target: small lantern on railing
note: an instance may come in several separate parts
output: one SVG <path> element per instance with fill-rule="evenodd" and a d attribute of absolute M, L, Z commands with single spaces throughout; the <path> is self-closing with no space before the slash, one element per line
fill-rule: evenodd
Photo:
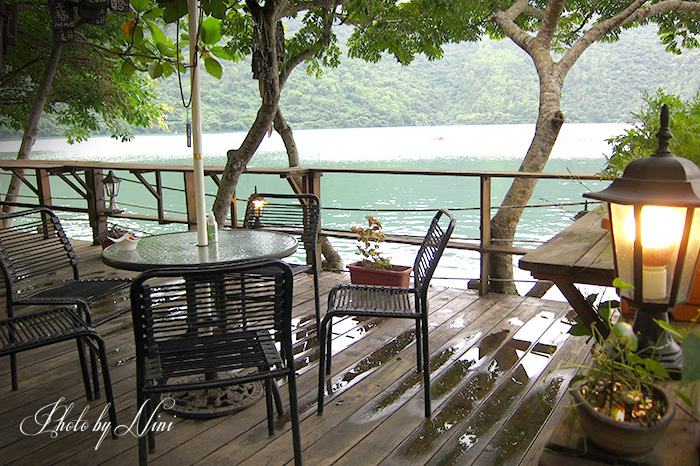
<path fill-rule="evenodd" d="M 611 225 L 616 275 L 623 281 L 633 286 L 629 289 L 621 289 L 620 294 L 637 310 L 633 326 L 639 337 L 639 348 L 651 355 L 669 369 L 680 369 L 682 358 L 679 346 L 654 320 L 668 321 L 668 310 L 686 301 L 689 296 L 698 261 L 700 249 L 700 169 L 690 160 L 676 156 L 669 151 L 669 109 L 665 104 L 661 111 L 658 147 L 651 156 L 638 159 L 630 163 L 621 177 L 615 180 L 605 190 L 595 193 L 585 193 L 586 197 L 607 202 Z"/>
<path fill-rule="evenodd" d="M 264 198 L 260 197 L 253 200 L 252 203 L 254 211 L 255 226 L 261 226 L 260 220 L 262 215 L 265 204 Z"/>
<path fill-rule="evenodd" d="M 122 211 L 118 206 L 116 202 L 116 196 L 118 195 L 120 186 L 121 180 L 115 176 L 112 170 L 110 170 L 107 176 L 103 178 L 103 183 L 106 195 L 109 199 L 109 207 L 107 211 L 110 215 L 111 214 L 121 213 Z"/>

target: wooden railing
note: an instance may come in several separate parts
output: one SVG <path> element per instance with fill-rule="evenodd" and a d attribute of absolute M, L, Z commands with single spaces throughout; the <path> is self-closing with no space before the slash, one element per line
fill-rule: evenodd
<path fill-rule="evenodd" d="M 78 212 L 87 214 L 95 244 L 108 231 L 107 221 L 108 217 L 157 222 L 161 224 L 177 223 L 186 224 L 191 229 L 196 228 L 193 167 L 188 165 L 144 164 L 27 160 L 0 160 L 0 169 L 7 174 L 16 174 L 30 193 L 25 189 L 17 202 L 7 203 L 3 200 L 0 204 L 24 208 L 44 206 L 57 211 Z M 475 251 L 480 254 L 480 268 L 479 291 L 484 295 L 488 290 L 490 258 L 492 254 L 507 254 L 522 255 L 532 249 L 492 244 L 490 227 L 491 211 L 491 181 L 498 178 L 525 178 L 571 180 L 600 180 L 597 175 L 578 175 L 555 173 L 539 173 L 483 171 L 317 168 L 250 168 L 245 173 L 277 176 L 287 180 L 295 192 L 316 194 L 323 201 L 321 193 L 321 179 L 324 173 L 427 176 L 477 178 L 480 182 L 479 203 L 480 231 L 478 241 L 457 238 L 450 241 L 448 248 Z M 138 183 L 150 195 L 155 206 L 153 214 L 133 213 L 112 213 L 107 211 L 102 180 L 109 170 L 114 170 L 122 180 L 122 191 L 124 182 Z M 69 203 L 58 204 L 59 198 L 52 194 L 51 176 L 60 178 L 68 189 L 79 195 Z M 185 212 L 176 212 L 166 207 L 166 194 L 184 196 Z M 206 166 L 205 175 L 218 187 L 224 166 Z M 388 241 L 409 244 L 419 244 L 419 238 L 389 234 Z M 322 234 L 332 237 L 355 238 L 354 233 L 322 228 Z M 236 228 L 238 216 L 235 197 L 232 201 L 230 225 Z M 6 190 L 7 184 L 2 182 L 1 189 Z M 149 199 L 139 199 L 144 203 Z"/>

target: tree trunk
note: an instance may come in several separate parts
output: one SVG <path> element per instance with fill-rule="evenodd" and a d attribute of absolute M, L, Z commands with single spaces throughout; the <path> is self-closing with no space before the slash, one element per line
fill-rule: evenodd
<path fill-rule="evenodd" d="M 274 120 L 274 128 L 280 135 L 284 143 L 288 157 L 289 167 L 300 167 L 300 159 L 294 138 L 293 131 L 284 118 L 278 107 Z M 341 256 L 335 249 L 327 237 L 321 236 L 319 239 L 319 244 L 322 256 L 326 258 L 323 264 L 323 270 L 331 270 L 338 271 L 343 269 L 343 262 Z M 296 179 L 297 186 L 301 184 L 301 179 Z"/>
<path fill-rule="evenodd" d="M 278 48 L 284 45 L 278 42 L 278 31 L 281 32 L 281 28 L 278 29 L 278 12 L 286 5 L 286 1 L 277 2 L 269 0 L 261 7 L 255 0 L 250 0 L 246 2 L 256 24 L 256 37 L 254 46 L 253 61 L 254 75 L 259 81 L 262 103 L 255 120 L 239 149 L 231 150 L 227 153 L 227 160 L 213 208 L 213 212 L 220 227 L 223 227 L 240 176 L 255 153 L 266 133 L 271 130 L 274 118 L 277 111 L 280 95 L 280 85 L 278 59 L 281 52 Z"/>
<path fill-rule="evenodd" d="M 288 163 L 290 167 L 296 167 L 300 166 L 300 160 L 292 129 L 285 120 L 281 112 L 278 108 L 274 118 L 274 128 L 281 137 L 285 146 L 288 158 Z"/>
<path fill-rule="evenodd" d="M 17 157 L 18 160 L 30 159 L 32 148 L 36 140 L 39 128 L 39 124 L 43 111 L 45 105 L 51 90 L 53 80 L 57 70 L 63 47 L 63 42 L 57 41 L 53 44 L 52 51 L 48 61 L 41 81 L 39 85 L 26 123 L 20 148 Z M 22 169 L 17 173 L 13 173 L 8 189 L 3 207 L 3 213 L 10 213 L 15 211 L 15 207 L 7 204 L 18 201 L 22 185 L 21 181 L 18 174 L 24 174 Z"/>
<path fill-rule="evenodd" d="M 564 122 L 564 116 L 560 109 L 562 79 L 556 71 L 556 65 L 552 64 L 549 70 L 545 72 L 540 72 L 540 104 L 534 138 L 519 169 L 522 172 L 542 172 Z M 524 210 L 522 206 L 527 204 L 536 186 L 537 179 L 516 178 L 513 182 L 496 214 L 491 221 L 491 228 L 492 244 L 497 245 L 512 245 L 518 223 Z M 512 255 L 499 254 L 492 257 L 490 265 L 490 276 L 497 279 L 490 283 L 489 289 L 495 292 L 517 294 L 517 290 L 513 281 L 513 268 Z"/>

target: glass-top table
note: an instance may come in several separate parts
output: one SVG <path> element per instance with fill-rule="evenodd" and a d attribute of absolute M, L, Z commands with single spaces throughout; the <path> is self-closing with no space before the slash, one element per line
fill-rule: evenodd
<path fill-rule="evenodd" d="M 169 233 L 143 237 L 132 251 L 120 249 L 118 244 L 110 245 L 102 251 L 102 259 L 105 264 L 116 268 L 137 271 L 143 271 L 155 268 L 208 266 L 250 262 L 282 258 L 293 254 L 297 248 L 297 241 L 294 237 L 284 233 L 264 230 L 228 229 L 218 231 L 218 242 L 200 248 L 197 244 L 197 231 Z M 258 381 L 206 390 L 198 390 L 165 394 L 178 402 L 168 410 L 173 413 L 187 418 L 211 418 L 233 413 L 250 406 L 261 398 L 264 393 L 264 386 Z M 219 376 L 216 372 L 192 377 L 201 377 L 214 378 Z"/>
<path fill-rule="evenodd" d="M 206 247 L 198 247 L 197 242 L 197 231 L 192 231 L 169 233 L 143 237 L 132 251 L 120 250 L 117 244 L 110 245 L 102 251 L 102 259 L 105 264 L 116 268 L 137 271 L 166 267 L 181 267 L 207 265 L 218 265 L 231 263 L 283 258 L 293 254 L 297 248 L 297 241 L 293 236 L 280 232 L 263 230 L 227 229 L 218 231 L 218 242 L 210 244 Z"/>

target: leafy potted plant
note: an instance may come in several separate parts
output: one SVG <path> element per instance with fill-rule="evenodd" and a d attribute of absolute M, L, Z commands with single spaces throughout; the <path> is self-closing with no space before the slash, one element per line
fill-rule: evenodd
<path fill-rule="evenodd" d="M 601 449 L 617 455 L 630 456 L 643 454 L 654 448 L 675 415 L 675 397 L 659 382 L 672 382 L 671 374 L 653 357 L 653 348 L 637 348 L 638 340 L 630 324 L 620 321 L 611 326 L 611 311 L 620 305 L 618 301 L 607 301 L 598 305 L 598 312 L 609 325 L 610 334 L 604 339 L 594 325 L 591 332 L 580 320 L 569 332 L 575 335 L 591 335 L 594 339 L 590 364 L 583 367 L 581 372 L 572 382 L 570 390 L 576 402 L 575 408 L 580 422 L 586 436 Z M 683 335 L 668 324 L 659 322 L 680 338 L 685 338 L 683 349 L 685 361 L 681 378 L 682 382 L 699 381 L 697 365 L 700 357 L 700 338 L 693 334 Z M 693 402 L 676 390 L 677 395 L 689 405 Z M 616 286 L 625 286 L 616 278 Z M 595 301 L 596 294 L 588 298 Z"/>
<path fill-rule="evenodd" d="M 354 227 L 350 230 L 357 234 L 358 254 L 362 256 L 361 260 L 348 265 L 352 284 L 409 287 L 411 267 L 407 266 L 392 265 L 389 258 L 383 255 L 379 250 L 379 243 L 385 241 L 386 236 L 382 231 L 382 224 L 372 216 L 365 216 L 368 222 L 367 228 Z"/>
<path fill-rule="evenodd" d="M 624 322 L 617 322 L 612 328 L 608 338 L 594 345 L 591 365 L 587 367 L 580 379 L 570 390 L 576 402 L 576 413 L 587 437 L 600 448 L 614 454 L 628 456 L 643 454 L 651 450 L 660 439 L 673 418 L 675 411 L 674 398 L 664 389 L 654 382 L 669 378 L 666 370 L 654 359 L 640 357 L 636 352 L 637 339 L 630 325 Z"/>

